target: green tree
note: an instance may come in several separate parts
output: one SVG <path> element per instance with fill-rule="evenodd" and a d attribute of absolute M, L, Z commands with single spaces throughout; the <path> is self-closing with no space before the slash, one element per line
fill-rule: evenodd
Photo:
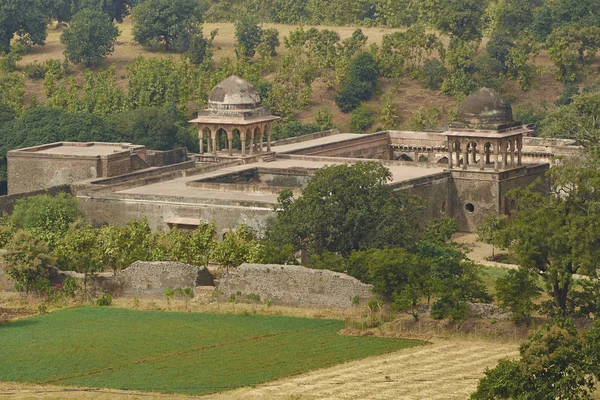
<path fill-rule="evenodd" d="M 556 79 L 567 82 L 574 82 L 577 78 L 580 71 L 591 62 L 600 47 L 600 27 L 594 26 L 567 25 L 556 29 L 552 32 L 546 41 L 546 46 L 549 58 L 555 65 L 557 69 Z"/>
<path fill-rule="evenodd" d="M 398 114 L 397 108 L 394 102 L 394 95 L 393 91 L 383 97 L 379 117 L 378 119 L 383 129 L 393 129 L 397 128 L 400 121 L 400 118 Z"/>
<path fill-rule="evenodd" d="M 484 243 L 492 245 L 492 258 L 494 257 L 495 247 L 500 241 L 500 235 L 502 230 L 506 228 L 507 220 L 505 216 L 489 215 L 491 216 L 486 217 L 478 224 L 476 228 L 477 240 Z"/>
<path fill-rule="evenodd" d="M 134 39 L 143 46 L 150 47 L 157 47 L 164 43 L 166 51 L 185 51 L 189 46 L 191 38 L 201 32 L 201 24 L 207 4 L 196 0 L 145 0 L 133 8 L 133 31 Z"/>
<path fill-rule="evenodd" d="M 437 128 L 439 121 L 440 113 L 438 109 L 434 107 L 426 109 L 422 106 L 415 110 L 412 114 L 408 122 L 409 126 L 409 129 L 416 131 L 434 130 Z"/>
<path fill-rule="evenodd" d="M 595 376 L 598 367 L 593 362 L 598 353 L 597 347 L 598 323 L 596 323 L 588 335 L 580 335 L 571 321 L 558 321 L 534 333 L 527 342 L 520 347 L 520 361 L 501 360 L 495 369 L 486 369 L 485 377 L 480 380 L 477 390 L 470 398 L 475 399 L 588 399 L 592 398 L 591 393 L 595 386 Z"/>
<path fill-rule="evenodd" d="M 52 247 L 58 239 L 68 231 L 70 225 L 83 215 L 78 206 L 78 201 L 74 196 L 64 193 L 60 193 L 55 196 L 43 195 L 32 196 L 17 200 L 13 212 L 10 217 L 10 224 L 18 229 L 24 229 L 36 232 L 40 237 L 49 242 Z"/>
<path fill-rule="evenodd" d="M 325 167 L 318 170 L 303 191 L 301 197 L 294 199 L 291 191 L 283 191 L 280 195 L 276 207 L 277 219 L 273 227 L 267 232 L 268 240 L 276 245 L 292 244 L 295 251 L 302 250 L 307 251 L 311 254 L 319 254 L 325 251 L 347 256 L 353 251 L 371 248 L 396 247 L 413 247 L 418 233 L 418 223 L 414 212 L 419 209 L 414 198 L 394 193 L 387 184 L 391 176 L 389 170 L 380 164 L 372 162 L 361 163 L 350 165 L 344 164 Z"/>
<path fill-rule="evenodd" d="M 579 157 L 576 161 L 571 160 L 552 168 L 549 173 L 551 184 L 535 191 L 531 188 L 515 191 L 511 196 L 516 202 L 518 210 L 503 232 L 504 244 L 518 257 L 520 266 L 534 274 L 539 274 L 544 281 L 547 290 L 554 300 L 554 304 L 562 313 L 566 312 L 568 300 L 572 290 L 573 274 L 596 276 L 596 260 L 600 255 L 600 249 L 595 241 L 600 231 L 600 214 L 598 210 L 600 175 L 595 164 Z"/>
<path fill-rule="evenodd" d="M 347 113 L 352 111 L 360 105 L 361 101 L 370 99 L 376 87 L 378 71 L 374 57 L 370 53 L 364 52 L 360 52 L 350 63 L 348 72 L 342 84 L 342 86 L 335 96 L 335 101 L 341 111 Z"/>
<path fill-rule="evenodd" d="M 434 27 L 445 33 L 457 38 L 468 41 L 481 38 L 482 34 L 482 25 L 486 9 L 487 1 L 483 0 L 459 0 L 455 1 L 435 0 L 424 0 L 421 4 L 421 10 L 423 18 L 429 22 Z"/>
<path fill-rule="evenodd" d="M 334 127 L 333 121 L 333 117 L 327 106 L 324 106 L 317 111 L 314 118 L 315 122 L 318 126 L 321 131 L 331 129 Z"/>
<path fill-rule="evenodd" d="M 235 23 L 235 33 L 236 43 L 235 47 L 237 58 L 243 56 L 247 58 L 252 58 L 256 51 L 257 46 L 263 41 L 263 29 L 259 26 L 258 21 L 255 17 L 249 14 L 245 14 L 238 19 Z"/>
<path fill-rule="evenodd" d="M 37 281 L 46 280 L 49 278 L 53 261 L 50 250 L 46 242 L 38 236 L 27 230 L 19 230 L 12 238 L 6 247 L 7 253 L 3 255 L 3 259 L 6 272 L 14 282 L 16 290 L 28 292 L 36 287 Z"/>
<path fill-rule="evenodd" d="M 98 230 L 94 229 L 89 226 L 79 227 L 75 225 L 58 239 L 54 251 L 58 266 L 63 270 L 72 270 L 84 274 L 84 289 L 87 289 L 87 285 L 89 278 L 94 276 L 98 272 L 102 271 L 103 267 L 97 246 Z"/>
<path fill-rule="evenodd" d="M 43 45 L 46 38 L 46 28 L 50 16 L 48 12 L 47 5 L 44 0 L 0 0 L 0 52 L 7 53 L 10 49 L 10 45 L 11 41 L 16 34 L 20 42 L 26 45 Z"/>
<path fill-rule="evenodd" d="M 352 111 L 351 116 L 350 125 L 350 129 L 354 132 L 365 132 L 373 125 L 374 121 L 370 111 L 365 107 L 361 105 Z"/>
<path fill-rule="evenodd" d="M 413 25 L 408 30 L 384 35 L 379 56 L 379 68 L 382 75 L 397 78 L 402 76 L 406 73 L 415 71 L 422 63 L 424 56 L 429 56 L 438 48 L 440 44 L 436 35 L 426 32 L 424 25 Z"/>
<path fill-rule="evenodd" d="M 123 18 L 129 15 L 131 7 L 143 1 L 141 0 L 54 0 L 58 3 L 72 3 L 71 9 L 76 13 L 86 8 L 95 8 L 102 11 L 110 17 L 112 21 L 123 22 Z"/>
<path fill-rule="evenodd" d="M 113 52 L 116 39 L 119 34 L 118 28 L 110 20 L 108 15 L 99 10 L 88 8 L 81 11 L 74 15 L 69 27 L 63 31 L 60 40 L 65 47 L 64 53 L 66 58 L 75 64 L 83 63 L 87 67 L 99 64 L 102 59 Z"/>
<path fill-rule="evenodd" d="M 532 275 L 531 271 L 524 269 L 509 270 L 506 276 L 499 278 L 496 282 L 495 287 L 497 294 L 498 304 L 503 308 L 513 313 L 513 320 L 518 323 L 529 323 L 531 319 L 531 314 L 536 308 L 533 300 L 539 296 L 541 291 L 537 284 L 537 275 Z"/>
<path fill-rule="evenodd" d="M 261 247 L 260 243 L 256 238 L 253 232 L 246 225 L 242 225 L 234 231 L 226 235 L 222 241 L 217 243 L 213 252 L 213 259 L 220 264 L 228 269 L 234 268 L 244 263 L 250 263 L 259 261 L 258 257 L 261 253 Z"/>

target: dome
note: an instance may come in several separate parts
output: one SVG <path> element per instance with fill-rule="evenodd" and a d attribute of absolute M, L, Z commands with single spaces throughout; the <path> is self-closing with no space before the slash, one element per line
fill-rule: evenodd
<path fill-rule="evenodd" d="M 470 125 L 492 125 L 509 124 L 513 122 L 513 118 L 512 109 L 510 103 L 499 94 L 491 89 L 484 87 L 467 96 L 458 108 L 458 112 L 457 119 L 459 123 Z"/>
<path fill-rule="evenodd" d="M 208 98 L 209 108 L 216 109 L 251 109 L 260 107 L 261 99 L 260 95 L 254 86 L 239 77 L 233 75 L 216 85 L 212 90 Z"/>

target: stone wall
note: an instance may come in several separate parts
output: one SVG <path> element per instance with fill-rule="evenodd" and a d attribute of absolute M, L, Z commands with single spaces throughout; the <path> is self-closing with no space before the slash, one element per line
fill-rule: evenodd
<path fill-rule="evenodd" d="M 114 296 L 141 297 L 150 297 L 159 298 L 164 296 L 165 289 L 171 289 L 201 286 L 214 286 L 214 278 L 205 267 L 199 267 L 177 262 L 149 262 L 137 261 L 116 274 L 110 273 L 101 273 L 90 280 L 88 287 L 97 295 L 107 292 Z M 61 283 L 67 275 L 83 281 L 83 274 L 67 271 L 57 271 L 53 275 L 51 279 L 53 283 Z"/>
<path fill-rule="evenodd" d="M 332 157 L 373 158 L 374 159 L 382 159 L 387 160 L 391 158 L 390 141 L 388 131 L 371 134 L 356 134 L 356 137 L 342 140 L 338 142 L 324 144 L 289 152 L 288 154 Z M 278 151 L 275 147 L 273 151 Z"/>
<path fill-rule="evenodd" d="M 233 294 L 241 291 L 243 300 L 250 294 L 259 295 L 262 301 L 269 300 L 276 305 L 281 305 L 305 307 L 352 307 L 352 298 L 359 297 L 361 305 L 366 302 L 372 297 L 372 285 L 367 285 L 348 275 L 327 270 L 316 270 L 299 266 L 267 264 L 243 264 L 236 269 L 223 275 L 221 279 L 215 281 L 218 290 L 222 292 L 222 298 L 227 299 Z"/>
<path fill-rule="evenodd" d="M 67 184 L 62 186 L 57 186 L 46 189 L 43 189 L 29 192 L 0 196 L 0 215 L 4 214 L 8 214 L 12 213 L 15 204 L 17 200 L 31 196 L 48 194 L 46 195 L 54 196 L 60 193 L 66 193 L 71 194 L 71 188 Z"/>

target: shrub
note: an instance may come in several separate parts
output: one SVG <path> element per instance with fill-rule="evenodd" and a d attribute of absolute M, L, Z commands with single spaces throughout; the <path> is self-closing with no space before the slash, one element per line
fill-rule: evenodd
<path fill-rule="evenodd" d="M 113 298 L 109 293 L 106 293 L 97 299 L 96 304 L 98 306 L 111 306 Z"/>
<path fill-rule="evenodd" d="M 355 132 L 365 132 L 373 125 L 374 121 L 370 112 L 365 107 L 361 106 L 352 111 L 350 123 L 350 129 Z"/>
<path fill-rule="evenodd" d="M 336 95 L 335 101 L 342 112 L 347 113 L 352 111 L 360 105 L 361 101 L 369 99 L 375 91 L 378 73 L 375 58 L 369 53 L 365 52 L 361 52 L 350 63 L 347 75 L 342 84 L 341 88 Z"/>
<path fill-rule="evenodd" d="M 45 65 L 40 63 L 36 61 L 23 67 L 23 70 L 26 76 L 30 79 L 42 79 L 45 77 L 46 69 Z"/>
<path fill-rule="evenodd" d="M 557 106 L 565 106 L 571 104 L 573 100 L 573 97 L 579 94 L 579 87 L 575 84 L 567 83 L 564 87 L 563 91 L 559 97 L 554 103 Z"/>
<path fill-rule="evenodd" d="M 517 270 L 509 270 L 507 275 L 498 279 L 495 286 L 496 288 L 499 305 L 513 313 L 513 320 L 518 323 L 529 323 L 532 313 L 536 307 L 532 299 L 538 297 L 541 291 L 537 286 L 535 276 L 523 269 Z"/>
<path fill-rule="evenodd" d="M 446 77 L 448 72 L 446 68 L 440 60 L 436 59 L 426 59 L 423 64 L 421 78 L 421 85 L 425 88 L 436 90 L 440 90 L 441 87 Z"/>

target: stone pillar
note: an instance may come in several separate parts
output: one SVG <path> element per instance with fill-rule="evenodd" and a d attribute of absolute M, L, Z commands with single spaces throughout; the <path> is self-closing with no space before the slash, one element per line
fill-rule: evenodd
<path fill-rule="evenodd" d="M 229 138 L 228 136 L 228 152 L 229 156 L 233 156 L 233 138 Z"/>
<path fill-rule="evenodd" d="M 217 131 L 215 130 L 211 132 L 212 142 L 212 151 L 215 156 L 217 155 Z"/>
<path fill-rule="evenodd" d="M 483 145 L 483 154 L 480 149 L 480 157 L 479 162 L 480 166 L 480 170 L 484 170 L 485 166 L 485 145 Z M 481 146 L 479 143 L 478 146 L 479 147 L 481 148 Z"/>
<path fill-rule="evenodd" d="M 485 146 L 484 144 L 485 156 L 485 162 L 486 164 L 490 164 L 491 162 L 490 157 L 491 159 L 491 142 L 489 146 Z"/>
<path fill-rule="evenodd" d="M 200 127 L 199 132 L 199 153 L 201 156 L 204 152 L 203 146 L 204 147 L 203 143 L 204 133 L 202 127 Z"/>
<path fill-rule="evenodd" d="M 494 162 L 494 170 L 497 171 L 499 170 L 499 162 L 498 158 L 499 154 L 499 142 L 497 139 L 494 144 L 494 155 L 495 159 Z"/>
<path fill-rule="evenodd" d="M 507 143 L 506 141 L 502 141 L 501 147 L 502 167 L 500 168 L 505 169 L 506 169 L 508 165 L 508 148 Z"/>
<path fill-rule="evenodd" d="M 517 165 L 520 166 L 522 165 L 522 136 L 519 136 L 517 139 Z"/>
<path fill-rule="evenodd" d="M 472 151 L 472 163 L 475 164 L 476 162 L 476 155 L 477 147 L 478 147 L 476 143 L 472 143 L 472 147 L 471 145 Z"/>
<path fill-rule="evenodd" d="M 449 169 L 453 169 L 453 144 L 449 138 L 448 143 L 448 167 Z"/>
<path fill-rule="evenodd" d="M 254 151 L 254 145 L 255 147 L 254 138 L 254 132 L 252 129 L 250 132 L 251 143 L 250 144 L 250 155 L 253 155 Z"/>
<path fill-rule="evenodd" d="M 270 152 L 271 150 L 271 131 L 268 127 L 267 130 L 267 151 Z"/>
<path fill-rule="evenodd" d="M 263 135 L 264 135 L 262 131 L 260 134 L 260 138 L 258 151 L 261 152 L 262 152 L 263 148 Z"/>
<path fill-rule="evenodd" d="M 515 165 L 515 140 L 514 138 L 510 140 L 510 165 L 512 169 Z"/>
<path fill-rule="evenodd" d="M 468 167 L 469 161 L 468 156 L 469 158 L 469 150 L 468 152 L 469 146 L 467 142 L 464 146 L 463 153 L 463 164 L 462 168 L 465 169 L 469 168 Z"/>
<path fill-rule="evenodd" d="M 244 131 L 240 131 L 241 152 L 243 158 L 246 154 L 246 132 Z"/>

